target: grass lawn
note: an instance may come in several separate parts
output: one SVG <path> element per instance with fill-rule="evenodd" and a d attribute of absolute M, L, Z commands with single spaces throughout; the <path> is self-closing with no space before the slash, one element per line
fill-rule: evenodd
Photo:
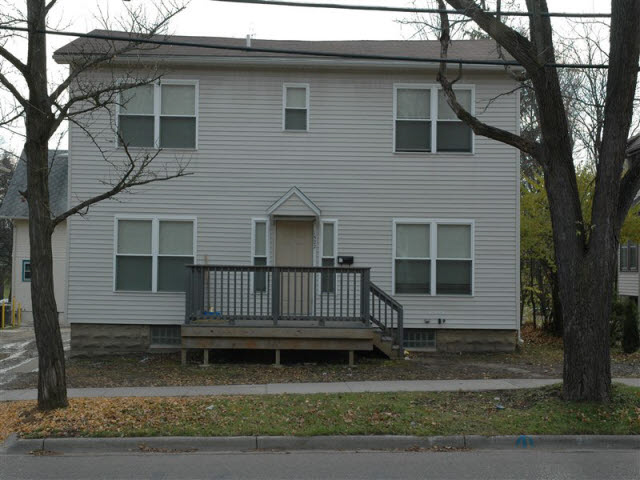
<path fill-rule="evenodd" d="M 299 435 L 396 434 L 431 435 L 476 434 L 488 435 L 505 434 L 640 434 L 640 389 L 616 385 L 612 402 L 606 405 L 562 402 L 558 386 L 529 390 L 491 392 L 391 393 L 286 395 L 167 398 L 116 398 L 72 399 L 67 409 L 44 413 L 35 410 L 35 402 L 7 402 L 0 405 L 0 436 L 4 437 L 11 432 L 18 432 L 22 437 L 125 436 L 154 436 Z M 496 409 L 498 403 L 505 409 Z"/>

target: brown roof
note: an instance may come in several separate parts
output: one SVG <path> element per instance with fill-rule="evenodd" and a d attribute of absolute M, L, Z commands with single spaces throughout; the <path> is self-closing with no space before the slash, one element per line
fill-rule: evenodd
<path fill-rule="evenodd" d="M 251 48 L 276 49 L 280 50 L 325 52 L 340 55 L 367 55 L 430 58 L 437 59 L 440 55 L 440 41 L 410 40 L 387 40 L 381 41 L 367 40 L 345 41 L 315 41 L 251 39 Z M 204 44 L 212 47 L 219 46 L 241 48 L 241 50 L 231 50 L 182 45 L 142 45 L 137 49 L 127 53 L 126 56 L 201 57 L 238 57 L 242 58 L 271 57 L 305 57 L 306 55 L 295 53 L 282 53 L 245 50 L 246 38 L 178 36 L 156 36 L 153 40 L 167 40 L 175 42 Z M 449 58 L 479 61 L 502 61 L 498 56 L 495 42 L 491 40 L 459 40 L 453 42 L 449 50 Z M 61 61 L 67 56 L 103 53 L 114 48 L 121 48 L 126 45 L 125 41 L 113 42 L 104 39 L 86 38 L 79 38 L 57 50 L 54 55 Z M 100 30 L 94 30 L 89 34 L 124 37 L 135 39 L 133 35 L 123 32 Z"/>

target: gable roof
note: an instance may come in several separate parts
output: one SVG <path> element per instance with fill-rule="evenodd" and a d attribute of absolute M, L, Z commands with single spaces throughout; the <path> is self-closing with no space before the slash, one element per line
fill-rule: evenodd
<path fill-rule="evenodd" d="M 118 57 L 125 58 L 174 58 L 187 57 L 205 59 L 219 58 L 256 59 L 286 59 L 319 58 L 298 53 L 263 52 L 251 49 L 269 49 L 324 52 L 337 55 L 370 55 L 427 58 L 440 58 L 440 42 L 436 40 L 384 40 L 314 41 L 251 39 L 247 48 L 247 38 L 159 35 L 151 38 L 151 40 L 204 44 L 212 47 L 217 46 L 233 47 L 240 50 L 229 50 L 218 48 L 202 48 L 197 46 L 179 45 L 157 45 L 143 44 L 137 48 Z M 55 51 L 54 58 L 61 63 L 69 63 L 74 56 L 102 54 L 126 45 L 126 41 L 113 41 L 102 39 L 80 37 Z M 450 58 L 480 61 L 503 61 L 498 54 L 495 41 L 484 39 L 478 40 L 454 40 L 451 44 L 449 51 Z M 94 30 L 89 34 L 123 37 L 135 40 L 136 35 L 126 32 L 103 30 Z M 324 57 L 325 61 L 339 62 L 345 59 Z M 507 53 L 505 60 L 514 60 Z"/>
<path fill-rule="evenodd" d="M 321 210 L 299 189 L 295 186 L 294 186 L 268 208 L 267 214 L 272 215 L 284 215 L 305 216 L 307 215 L 320 216 Z"/>
<path fill-rule="evenodd" d="M 57 216 L 67 210 L 67 185 L 68 153 L 66 150 L 49 150 L 48 154 L 49 172 L 49 188 L 50 206 L 53 216 Z M 0 217 L 16 219 L 28 219 L 28 205 L 26 200 L 19 192 L 27 190 L 27 165 L 24 151 L 17 165 L 8 187 L 6 194 L 0 206 Z"/>

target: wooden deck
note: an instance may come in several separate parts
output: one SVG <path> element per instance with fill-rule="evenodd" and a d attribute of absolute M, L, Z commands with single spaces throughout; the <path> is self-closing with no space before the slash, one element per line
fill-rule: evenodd
<path fill-rule="evenodd" d="M 204 363 L 208 364 L 209 349 L 258 349 L 275 351 L 276 364 L 279 364 L 280 350 L 321 350 L 348 351 L 351 365 L 356 351 L 372 351 L 374 346 L 390 356 L 401 351 L 403 307 L 370 281 L 370 268 L 189 265 L 187 274 L 185 320 L 181 333 L 182 362 L 186 364 L 186 354 L 189 349 L 201 349 L 204 353 Z"/>
<path fill-rule="evenodd" d="M 266 322 L 262 325 L 257 322 L 246 322 L 252 324 L 234 325 L 183 325 L 181 331 L 182 341 L 183 363 L 186 363 L 186 350 L 191 349 L 202 349 L 205 353 L 205 363 L 208 363 L 208 349 L 268 349 L 275 350 L 276 364 L 279 364 L 280 350 L 323 350 L 346 351 L 350 352 L 350 363 L 353 363 L 353 351 L 372 351 L 374 344 L 374 330 L 362 324 L 323 326 L 325 327 L 307 325 L 303 326 L 288 325 L 278 326 Z"/>

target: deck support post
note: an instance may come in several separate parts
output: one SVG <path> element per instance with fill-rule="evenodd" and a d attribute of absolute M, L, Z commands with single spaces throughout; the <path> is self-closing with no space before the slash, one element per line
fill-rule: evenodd
<path fill-rule="evenodd" d="M 276 349 L 275 352 L 275 365 L 276 367 L 280 367 L 281 365 L 281 357 L 280 353 L 281 353 L 280 349 Z"/>
<path fill-rule="evenodd" d="M 181 362 L 182 366 L 186 366 L 187 364 L 187 349 L 183 348 L 181 350 Z"/>
<path fill-rule="evenodd" d="M 209 349 L 204 349 L 203 352 L 203 365 L 201 365 L 205 367 L 209 366 Z"/>
<path fill-rule="evenodd" d="M 354 352 L 355 351 L 351 350 L 349 352 L 349 366 L 352 367 L 355 365 L 355 359 Z"/>

